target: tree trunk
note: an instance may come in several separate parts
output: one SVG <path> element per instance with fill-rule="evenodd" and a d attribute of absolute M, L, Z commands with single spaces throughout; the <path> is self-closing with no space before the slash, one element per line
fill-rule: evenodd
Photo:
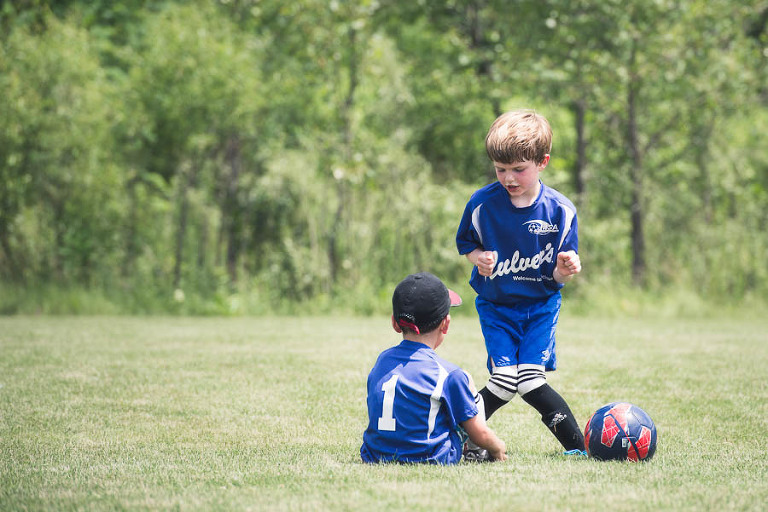
<path fill-rule="evenodd" d="M 186 172 L 182 170 L 179 175 L 179 213 L 175 244 L 175 256 L 173 276 L 173 288 L 179 288 L 181 279 L 181 273 L 184 255 L 184 242 L 186 235 L 189 211 L 189 203 L 188 190 L 193 187 L 196 178 L 197 170 L 192 164 Z"/>
<path fill-rule="evenodd" d="M 479 55 L 494 55 L 491 51 L 493 44 L 486 39 L 485 28 L 482 18 L 482 13 L 486 6 L 486 1 L 476 1 L 468 4 L 465 11 L 464 17 L 466 21 L 467 31 L 470 41 L 470 48 Z M 476 72 L 477 76 L 492 82 L 494 79 L 494 62 L 492 58 L 488 57 L 481 57 L 477 63 L 476 68 Z M 490 101 L 495 117 L 499 116 L 503 113 L 500 99 L 495 95 L 491 95 Z"/>
<path fill-rule="evenodd" d="M 54 216 L 53 228 L 54 234 L 55 246 L 53 249 L 52 271 L 55 278 L 58 282 L 63 282 L 64 276 L 63 247 L 64 249 L 64 227 L 60 219 L 64 219 L 63 205 L 55 199 L 51 199 L 51 206 Z"/>
<path fill-rule="evenodd" d="M 631 187 L 631 235 L 632 257 L 632 278 L 635 285 L 645 285 L 646 275 L 646 261 L 644 237 L 644 221 L 643 198 L 644 187 L 643 180 L 643 169 L 642 154 L 638 138 L 637 117 L 637 91 L 639 87 L 639 80 L 635 65 L 636 47 L 633 43 L 630 59 L 630 76 L 628 86 L 627 106 L 628 110 L 628 143 L 631 159 L 630 165 Z"/>
<path fill-rule="evenodd" d="M 357 33 L 353 27 L 348 30 L 349 44 L 349 60 L 348 64 L 349 72 L 349 83 L 347 95 L 341 109 L 341 120 L 343 124 L 344 158 L 347 163 L 352 163 L 352 148 L 353 138 L 351 118 L 351 111 L 354 105 L 356 88 L 358 83 Z M 328 252 L 330 284 L 335 285 L 341 265 L 341 259 L 338 240 L 339 234 L 342 230 L 342 225 L 346 203 L 346 186 L 341 176 L 337 182 L 337 197 L 338 203 L 330 233 Z"/>
<path fill-rule="evenodd" d="M 577 137 L 576 146 L 576 160 L 574 170 L 574 185 L 576 193 L 576 203 L 579 208 L 586 202 L 586 170 L 587 160 L 586 156 L 587 144 L 585 129 L 585 117 L 586 109 L 584 101 L 580 99 L 571 104 L 574 114 L 575 129 Z"/>
<path fill-rule="evenodd" d="M 230 171 L 227 179 L 224 205 L 223 218 L 226 228 L 227 247 L 226 254 L 226 265 L 230 281 L 233 285 L 237 280 L 237 267 L 241 246 L 239 237 L 240 213 L 237 201 L 237 194 L 239 186 L 239 178 L 242 166 L 240 137 L 234 135 L 229 141 L 227 149 L 227 159 Z"/>
<path fill-rule="evenodd" d="M 22 281 L 22 274 L 18 269 L 10 242 L 8 229 L 4 225 L 0 229 L 0 247 L 5 256 L 5 259 L 7 263 L 8 276 L 13 280 Z"/>
<path fill-rule="evenodd" d="M 128 203 L 129 201 L 126 227 L 124 255 L 123 261 L 121 267 L 121 276 L 126 279 L 131 275 L 138 250 L 136 242 L 136 228 L 138 213 L 138 202 L 135 189 L 137 180 L 134 176 L 127 183 Z"/>
<path fill-rule="evenodd" d="M 703 216 L 706 224 L 712 224 L 713 220 L 713 210 L 712 187 L 709 165 L 709 155 L 708 146 L 712 136 L 715 120 L 709 120 L 709 122 L 702 124 L 695 134 L 694 139 L 694 160 L 699 171 L 702 203 Z"/>

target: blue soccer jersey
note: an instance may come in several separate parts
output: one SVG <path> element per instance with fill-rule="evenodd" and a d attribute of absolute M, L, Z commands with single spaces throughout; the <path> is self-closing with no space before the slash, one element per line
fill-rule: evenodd
<path fill-rule="evenodd" d="M 542 183 L 539 195 L 531 206 L 520 208 L 514 206 L 505 188 L 497 181 L 476 191 L 467 204 L 456 235 L 457 248 L 460 254 L 467 254 L 478 248 L 496 253 L 496 264 L 490 277 L 481 276 L 476 266 L 472 271 L 470 283 L 480 298 L 494 303 L 512 305 L 528 300 L 543 300 L 558 292 L 563 285 L 553 279 L 557 253 L 572 250 L 578 252 L 577 218 L 575 206 L 562 194 Z"/>
<path fill-rule="evenodd" d="M 467 374 L 459 367 L 440 358 L 431 348 L 421 343 L 403 340 L 400 344 L 381 353 L 367 379 L 369 425 L 363 435 L 361 456 L 364 462 L 425 462 L 439 464 L 454 464 L 460 461 L 462 454 L 462 441 L 458 432 L 459 424 L 475 416 L 478 412 Z"/>

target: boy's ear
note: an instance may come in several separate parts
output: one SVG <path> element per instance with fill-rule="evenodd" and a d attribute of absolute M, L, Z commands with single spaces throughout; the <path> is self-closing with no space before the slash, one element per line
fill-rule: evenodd
<path fill-rule="evenodd" d="M 447 334 L 448 332 L 449 327 L 451 319 L 450 314 L 448 314 L 443 320 L 440 325 L 439 327 L 440 331 L 444 334 Z"/>
<path fill-rule="evenodd" d="M 403 332 L 401 327 L 398 324 L 395 319 L 394 315 L 391 316 L 391 321 L 393 329 L 398 333 L 402 333 Z"/>
<path fill-rule="evenodd" d="M 538 165 L 538 167 L 540 171 L 544 169 L 548 164 L 550 160 L 550 155 L 548 154 L 546 154 L 542 160 Z"/>

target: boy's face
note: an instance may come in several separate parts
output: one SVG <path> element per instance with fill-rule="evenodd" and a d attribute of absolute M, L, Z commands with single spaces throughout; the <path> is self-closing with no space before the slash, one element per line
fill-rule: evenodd
<path fill-rule="evenodd" d="M 525 161 L 506 164 L 507 163 L 494 162 L 494 167 L 498 181 L 505 187 L 513 203 L 517 206 L 527 206 L 533 203 L 539 192 L 539 174 L 547 165 L 549 161 L 549 155 L 546 155 L 542 162 L 538 163 L 531 161 Z"/>

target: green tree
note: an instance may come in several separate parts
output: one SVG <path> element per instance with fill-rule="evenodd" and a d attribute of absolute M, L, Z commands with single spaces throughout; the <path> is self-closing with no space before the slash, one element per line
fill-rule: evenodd
<path fill-rule="evenodd" d="M 117 192 L 121 187 L 121 176 L 113 160 L 114 149 L 110 136 L 110 127 L 114 120 L 113 112 L 108 107 L 117 97 L 99 63 L 87 33 L 68 21 L 46 16 L 38 33 L 24 27 L 15 28 L 4 43 L 0 76 L 4 93 L 0 103 L 2 130 L 0 177 L 4 185 L 0 194 L 0 240 L 7 264 L 3 269 L 6 276 L 54 278 L 63 282 L 90 280 L 96 267 L 109 265 L 109 255 L 116 240 L 111 227 L 123 208 Z M 37 237 L 24 236 L 19 228 L 25 211 L 32 220 Z M 44 243 L 49 232 L 54 244 Z"/>
<path fill-rule="evenodd" d="M 175 233 L 172 248 L 173 257 L 172 282 L 174 287 L 180 286 L 185 265 L 192 196 L 197 197 L 197 262 L 203 265 L 208 243 L 207 209 L 215 204 L 222 220 L 217 241 L 223 244 L 227 266 L 231 279 L 235 279 L 241 243 L 240 180 L 244 172 L 258 172 L 258 166 L 243 167 L 244 155 L 251 154 L 250 161 L 256 161 L 264 128 L 259 117 L 264 100 L 259 68 L 260 40 L 243 35 L 217 9 L 198 6 L 178 7 L 174 6 L 147 20 L 143 42 L 131 64 L 131 85 L 139 94 L 136 99 L 147 114 L 148 125 L 140 132 L 144 137 L 137 166 L 174 184 L 176 191 Z"/>

